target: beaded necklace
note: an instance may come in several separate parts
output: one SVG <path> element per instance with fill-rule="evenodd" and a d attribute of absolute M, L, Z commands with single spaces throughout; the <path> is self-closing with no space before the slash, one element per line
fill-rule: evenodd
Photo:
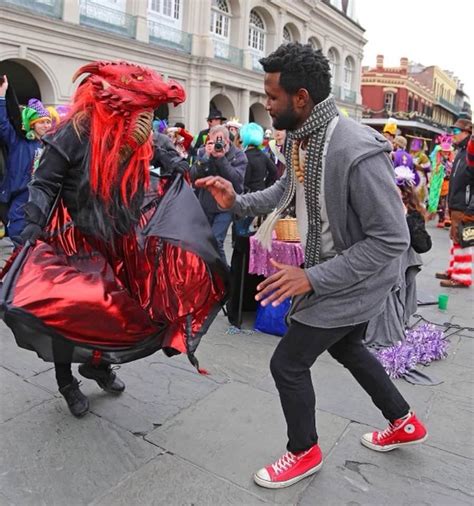
<path fill-rule="evenodd" d="M 300 183 L 303 183 L 305 178 L 306 156 L 301 164 L 300 150 L 303 146 L 305 142 L 293 142 L 292 147 L 292 167 L 295 173 L 296 177 Z"/>

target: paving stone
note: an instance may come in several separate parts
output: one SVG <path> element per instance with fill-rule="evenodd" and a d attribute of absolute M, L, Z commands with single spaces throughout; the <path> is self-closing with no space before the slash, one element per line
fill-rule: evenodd
<path fill-rule="evenodd" d="M 217 388 L 219 384 L 197 373 L 190 365 L 187 370 L 180 368 L 172 367 L 161 361 L 143 360 L 123 365 L 117 373 L 126 384 L 126 391 L 120 395 L 108 394 L 102 391 L 94 381 L 82 378 L 76 371 L 76 365 L 73 365 L 74 376 L 82 380 L 81 389 L 89 398 L 92 412 L 106 419 L 116 425 L 136 434 L 145 434 L 208 394 Z M 32 378 L 28 381 L 43 387 L 59 396 L 53 371 L 49 371 Z"/>
<path fill-rule="evenodd" d="M 84 505 L 122 480 L 161 452 L 162 450 L 92 414 L 78 420 L 73 417 L 64 409 L 60 400 L 54 401 L 30 410 L 26 416 L 0 424 L 0 489 L 13 504 L 25 506 L 49 505 L 47 506 Z"/>
<path fill-rule="evenodd" d="M 428 445 L 472 459 L 474 459 L 474 442 L 471 431 L 470 437 L 466 437 L 466 432 L 461 428 L 467 428 L 471 427 L 474 414 L 474 408 L 473 397 L 464 397 L 438 392 L 435 396 L 427 421 L 427 425 L 429 433 Z"/>
<path fill-rule="evenodd" d="M 157 505 L 242 505 L 249 506 L 265 504 L 263 500 L 235 485 L 219 478 L 175 456 L 163 454 L 154 459 L 129 476 L 111 491 L 92 503 L 93 506 L 119 506 L 142 505 L 152 506 Z"/>
<path fill-rule="evenodd" d="M 0 397 L 1 401 L 0 408 L 0 423 L 11 419 L 23 413 L 28 412 L 31 408 L 51 399 L 54 397 L 42 389 L 27 383 L 24 379 L 16 375 L 0 366 Z"/>
<path fill-rule="evenodd" d="M 295 502 L 298 495 L 306 485 L 304 483 L 278 492 L 262 489 L 253 483 L 252 476 L 257 469 L 279 457 L 285 451 L 286 439 L 286 427 L 279 401 L 275 396 L 243 384 L 234 383 L 223 386 L 201 401 L 147 435 L 146 439 L 199 466 L 248 490 L 269 502 L 286 504 Z M 322 434 L 321 445 L 324 452 L 329 452 L 346 428 L 348 421 L 326 413 L 318 412 L 318 423 Z"/>
<path fill-rule="evenodd" d="M 454 351 L 451 355 L 452 362 L 459 365 L 467 367 L 472 367 L 474 364 L 474 339 L 469 337 L 463 336 L 459 336 L 459 342 Z"/>
<path fill-rule="evenodd" d="M 437 386 L 436 390 L 450 394 L 472 398 L 472 394 L 474 391 L 474 367 L 465 367 L 452 362 L 442 360 L 431 364 L 427 370 L 428 375 L 431 373 L 438 378 L 442 379 L 443 383 Z"/>
<path fill-rule="evenodd" d="M 0 353 L 2 366 L 20 376 L 27 378 L 51 368 L 53 364 L 45 362 L 37 356 L 35 352 L 23 349 L 17 346 L 15 339 L 10 329 L 0 320 Z"/>
<path fill-rule="evenodd" d="M 332 506 L 346 505 L 355 506 L 376 506 L 392 504 L 407 506 L 418 505 L 443 506 L 472 505 L 473 500 L 472 475 L 472 461 L 425 445 L 415 446 L 397 450 L 385 454 L 372 451 L 362 446 L 359 441 L 360 435 L 370 430 L 369 427 L 353 423 L 326 461 L 321 471 L 313 478 L 302 494 L 299 502 L 300 506 L 312 506 L 316 504 Z"/>

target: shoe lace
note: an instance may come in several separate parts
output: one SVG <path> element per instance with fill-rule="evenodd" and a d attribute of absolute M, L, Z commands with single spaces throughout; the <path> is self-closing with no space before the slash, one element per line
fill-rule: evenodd
<path fill-rule="evenodd" d="M 396 430 L 400 429 L 400 427 L 404 425 L 404 421 L 407 419 L 400 419 L 395 421 L 395 423 L 390 422 L 388 427 L 383 431 L 377 433 L 377 440 L 381 440 L 391 436 Z"/>
<path fill-rule="evenodd" d="M 377 439 L 380 440 L 384 439 L 392 435 L 394 431 L 396 428 L 396 426 L 390 423 L 389 425 L 384 431 L 380 432 L 377 433 Z"/>
<path fill-rule="evenodd" d="M 297 459 L 296 455 L 291 452 L 287 452 L 279 459 L 273 464 L 272 463 L 272 467 L 275 473 L 278 474 L 284 471 L 285 471 L 294 464 L 296 463 Z"/>

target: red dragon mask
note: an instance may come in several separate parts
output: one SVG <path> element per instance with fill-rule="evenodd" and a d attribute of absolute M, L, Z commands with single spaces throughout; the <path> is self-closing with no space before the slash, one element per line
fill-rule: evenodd
<path fill-rule="evenodd" d="M 131 112 L 155 109 L 162 103 L 173 103 L 175 106 L 185 101 L 186 95 L 182 85 L 172 80 L 165 82 L 158 73 L 149 68 L 124 61 L 113 62 L 103 61 L 96 61 L 85 65 L 76 71 L 73 77 L 74 83 L 81 74 L 89 73 L 86 81 L 92 84 L 94 97 L 114 112 L 114 114 L 128 116 Z"/>
<path fill-rule="evenodd" d="M 85 116 L 89 118 L 90 130 L 91 157 L 89 170 L 91 191 L 108 207 L 119 187 L 122 204 L 128 206 L 140 186 L 149 184 L 149 163 L 152 157 L 151 137 L 153 110 L 163 103 L 171 103 L 177 105 L 185 101 L 186 95 L 184 88 L 178 83 L 172 80 L 164 81 L 160 75 L 150 68 L 125 61 L 94 61 L 83 66 L 73 75 L 73 82 L 84 74 L 89 74 L 81 82 L 74 97 L 69 117 L 74 121 Z"/>

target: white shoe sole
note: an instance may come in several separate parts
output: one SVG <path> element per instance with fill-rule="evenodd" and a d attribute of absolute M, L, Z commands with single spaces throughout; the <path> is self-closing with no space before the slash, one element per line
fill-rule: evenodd
<path fill-rule="evenodd" d="M 387 452 L 399 448 L 411 445 L 419 444 L 425 442 L 428 438 L 428 432 L 423 438 L 415 441 L 403 443 L 391 444 L 393 445 L 380 446 L 372 443 L 366 440 L 362 437 L 360 440 L 361 444 L 368 448 L 378 452 Z"/>
<path fill-rule="evenodd" d="M 276 489 L 288 487 L 315 473 L 322 467 L 323 463 L 322 461 L 320 464 L 309 470 L 304 474 L 287 481 L 281 482 L 273 482 L 262 479 L 255 474 L 254 476 L 254 480 L 256 484 L 262 487 L 272 489 Z"/>

